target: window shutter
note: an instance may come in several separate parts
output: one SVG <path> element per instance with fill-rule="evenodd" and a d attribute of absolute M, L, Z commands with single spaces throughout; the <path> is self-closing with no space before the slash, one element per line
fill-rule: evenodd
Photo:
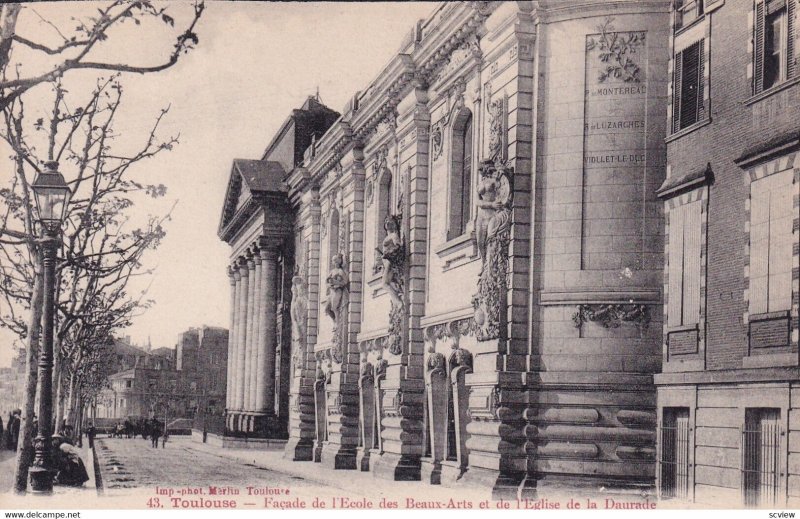
<path fill-rule="evenodd" d="M 696 121 L 701 121 L 705 118 L 706 108 L 704 98 L 705 79 L 704 68 L 705 66 L 704 39 L 701 39 L 698 43 L 698 63 L 697 70 L 698 78 L 697 85 L 698 83 L 697 94 L 697 114 Z"/>
<path fill-rule="evenodd" d="M 680 96 L 682 85 L 683 53 L 683 50 L 675 55 L 674 66 L 673 89 L 673 132 L 676 132 L 680 130 L 681 101 Z"/>
<path fill-rule="evenodd" d="M 760 93 L 763 89 L 763 71 L 764 55 L 764 23 L 765 19 L 764 8 L 764 3 L 761 2 L 756 5 L 754 39 L 754 93 Z"/>
<path fill-rule="evenodd" d="M 683 68 L 682 73 L 680 117 L 680 129 L 687 127 L 698 121 L 698 108 L 701 102 L 699 95 L 698 89 L 701 79 L 699 71 L 699 57 L 700 41 L 686 48 L 682 53 Z"/>
<path fill-rule="evenodd" d="M 790 79 L 796 77 L 798 68 L 798 48 L 800 41 L 798 41 L 797 20 L 797 6 L 798 0 L 788 0 L 787 9 L 787 31 L 788 35 L 787 50 L 787 78 Z"/>

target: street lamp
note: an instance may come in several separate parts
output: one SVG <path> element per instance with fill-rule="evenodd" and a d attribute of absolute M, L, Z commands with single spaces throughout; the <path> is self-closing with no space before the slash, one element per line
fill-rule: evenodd
<path fill-rule="evenodd" d="M 56 252 L 60 243 L 60 232 L 71 194 L 62 174 L 57 171 L 58 162 L 50 161 L 45 164 L 45 170 L 39 173 L 31 187 L 34 193 L 42 234 L 43 300 L 42 318 L 43 322 L 43 341 L 39 356 L 38 369 L 39 402 L 37 435 L 34 441 L 35 455 L 33 466 L 29 471 L 32 491 L 40 493 L 51 493 L 53 486 L 53 478 L 51 453 L 52 433 L 52 416 L 53 400 L 52 389 L 54 294 Z"/>

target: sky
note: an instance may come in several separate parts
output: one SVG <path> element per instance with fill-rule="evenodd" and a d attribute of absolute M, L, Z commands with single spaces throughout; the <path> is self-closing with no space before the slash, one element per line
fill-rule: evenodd
<path fill-rule="evenodd" d="M 205 325 L 228 327 L 229 286 L 226 271 L 229 249 L 216 235 L 231 163 L 236 158 L 259 159 L 270 139 L 293 109 L 299 108 L 307 97 L 318 93 L 323 103 L 340 112 L 357 90 L 363 90 L 397 51 L 402 40 L 420 18 L 425 18 L 436 8 L 436 3 L 313 3 L 228 2 L 210 1 L 197 27 L 200 44 L 173 67 L 157 74 L 123 76 L 125 106 L 118 125 L 120 147 L 142 141 L 160 109 L 169 105 L 169 112 L 161 127 L 160 136 L 179 135 L 179 144 L 173 151 L 138 165 L 134 176 L 141 182 L 167 185 L 167 196 L 158 200 L 142 200 L 137 206 L 138 215 L 165 214 L 176 204 L 166 225 L 167 236 L 158 250 L 150 253 L 144 265 L 156 272 L 148 279 L 138 279 L 134 288 L 145 291 L 155 304 L 120 335 L 130 335 L 136 344 L 151 342 L 154 348 L 174 345 L 178 334 L 188 328 Z M 172 49 L 168 26 L 144 25 L 112 34 L 100 55 L 123 58 L 132 63 L 155 64 Z M 18 34 L 45 39 L 58 36 L 46 20 L 65 30 L 75 23 L 72 17 L 91 16 L 104 2 L 40 2 L 26 5 L 18 20 Z M 91 86 L 98 73 L 80 72 L 68 77 L 68 88 L 74 95 Z M 170 1 L 168 10 L 178 28 L 190 20 L 191 4 Z M 0 329 L 0 366 L 8 366 L 13 355 L 12 334 Z M 0 159 L 0 184 L 6 185 L 11 177 L 3 155 Z M 48 86 L 40 86 L 29 95 L 46 97 Z M 61 168 L 68 179 L 68 168 Z"/>

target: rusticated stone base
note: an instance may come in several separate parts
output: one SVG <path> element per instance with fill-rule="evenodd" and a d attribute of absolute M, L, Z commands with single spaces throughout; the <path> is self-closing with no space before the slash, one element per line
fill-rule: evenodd
<path fill-rule="evenodd" d="M 309 439 L 296 437 L 290 437 L 284 451 L 284 459 L 295 461 L 312 461 L 313 459 L 314 441 Z"/>
<path fill-rule="evenodd" d="M 321 462 L 324 467 L 336 470 L 354 470 L 357 468 L 356 459 L 356 449 L 329 442 L 323 446 L 321 453 Z"/>
<path fill-rule="evenodd" d="M 384 452 L 380 457 L 375 464 L 373 471 L 377 477 L 398 481 L 419 481 L 421 478 L 421 465 L 420 456 L 402 455 Z"/>

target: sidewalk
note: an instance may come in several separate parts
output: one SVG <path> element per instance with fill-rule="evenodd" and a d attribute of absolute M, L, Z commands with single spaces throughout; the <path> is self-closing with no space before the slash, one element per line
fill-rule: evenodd
<path fill-rule="evenodd" d="M 236 449 L 226 449 L 181 438 L 181 446 L 221 457 L 237 460 L 261 468 L 304 479 L 325 486 L 346 490 L 345 496 L 350 497 L 362 496 L 374 499 L 384 497 L 404 500 L 406 499 L 447 501 L 451 499 L 458 500 L 467 497 L 473 501 L 492 498 L 489 490 L 469 488 L 448 488 L 416 481 L 393 481 L 376 478 L 372 473 L 353 470 L 335 470 L 322 467 L 319 463 L 309 462 L 293 462 L 283 458 L 283 451 L 263 451 Z"/>

